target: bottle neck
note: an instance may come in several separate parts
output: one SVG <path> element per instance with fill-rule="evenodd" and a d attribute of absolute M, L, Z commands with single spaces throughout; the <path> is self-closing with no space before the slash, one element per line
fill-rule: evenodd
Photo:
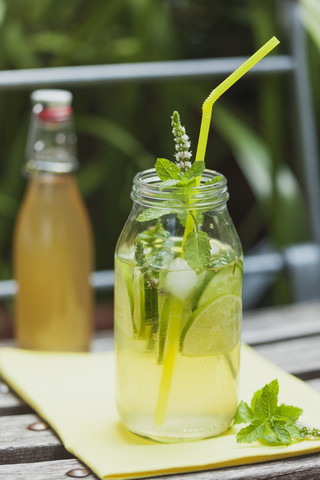
<path fill-rule="evenodd" d="M 69 173 L 75 171 L 78 167 L 78 162 L 76 158 L 76 138 L 73 127 L 72 112 L 72 108 L 68 105 L 46 107 L 38 102 L 33 108 L 30 123 L 26 153 L 25 170 L 27 174 L 49 173 L 60 174 Z"/>
<path fill-rule="evenodd" d="M 229 197 L 226 178 L 218 172 L 205 169 L 202 175 L 200 186 L 194 187 L 170 187 L 162 190 L 160 189 L 161 183 L 154 168 L 138 173 L 134 178 L 131 197 L 136 204 L 141 207 L 154 208 L 179 211 L 200 210 L 207 210 L 220 208 L 224 208 Z M 219 175 L 220 179 L 213 183 L 205 185 L 206 182 L 211 180 Z"/>

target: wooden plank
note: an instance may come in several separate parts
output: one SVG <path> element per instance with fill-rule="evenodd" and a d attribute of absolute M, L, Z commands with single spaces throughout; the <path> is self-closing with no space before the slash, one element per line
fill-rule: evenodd
<path fill-rule="evenodd" d="M 70 470 L 79 468 L 88 470 L 90 470 L 77 460 L 75 459 L 68 459 L 64 460 L 59 460 L 46 462 L 28 463 L 4 465 L 0 465 L 0 478 L 3 480 L 24 480 L 28 479 L 37 480 L 53 480 L 72 479 L 67 474 Z M 97 480 L 98 478 L 92 472 L 88 476 L 84 477 L 87 480 Z"/>
<path fill-rule="evenodd" d="M 180 474 L 173 476 L 159 476 L 156 480 L 234 480 L 269 480 L 273 479 L 290 480 L 315 480 L 320 478 L 320 454 L 304 456 L 256 464 L 246 465 L 196 473 Z"/>
<path fill-rule="evenodd" d="M 0 417 L 6 415 L 13 415 L 25 413 L 31 413 L 32 409 L 23 401 L 16 396 L 9 388 L 4 382 L 0 381 Z"/>
<path fill-rule="evenodd" d="M 275 364 L 287 371 L 304 379 L 319 378 L 320 376 L 320 335 L 315 335 L 315 336 L 284 341 L 263 345 L 259 345 L 254 348 L 260 354 Z"/>
<path fill-rule="evenodd" d="M 269 480 L 273 479 L 290 480 L 314 480 L 320 478 L 320 454 L 315 454 L 268 462 L 232 467 L 209 471 L 195 472 L 174 475 L 157 477 L 158 480 L 247 480 Z M 46 462 L 41 462 L 25 464 L 5 465 L 0 466 L 0 478 L 4 480 L 26 480 L 26 478 L 32 478 L 32 480 L 60 480 L 67 477 L 65 473 L 74 468 L 88 468 L 75 459 Z M 97 480 L 97 477 L 92 473 L 85 477 L 88 480 Z"/>
<path fill-rule="evenodd" d="M 0 417 L 4 416 L 31 413 L 33 412 L 32 408 L 14 394 L 12 393 L 4 394 L 6 395 L 0 393 Z"/>
<path fill-rule="evenodd" d="M 33 414 L 26 414 L 24 415 L 16 415 L 0 417 L 0 464 L 24 463 L 71 458 L 72 456 L 63 446 L 57 436 L 51 428 L 41 431 L 35 431 L 28 429 L 28 426 L 40 420 L 38 416 Z"/>
<path fill-rule="evenodd" d="M 298 338 L 310 335 L 320 334 L 320 302 L 314 303 L 298 304 L 289 306 L 264 309 L 244 312 L 243 329 L 243 340 L 250 345 L 255 345 L 287 339 Z"/>

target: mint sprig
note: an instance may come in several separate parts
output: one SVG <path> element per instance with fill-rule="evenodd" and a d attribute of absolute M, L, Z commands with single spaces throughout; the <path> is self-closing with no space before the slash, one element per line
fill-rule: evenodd
<path fill-rule="evenodd" d="M 145 255 L 144 250 L 143 244 L 141 240 L 139 240 L 136 244 L 135 252 L 135 256 L 134 257 L 137 264 L 142 274 L 145 278 L 147 282 L 148 287 L 151 288 L 156 288 L 158 284 L 158 279 L 153 276 L 148 262 Z"/>
<path fill-rule="evenodd" d="M 296 422 L 304 411 L 300 408 L 284 404 L 278 405 L 279 384 L 277 379 L 275 379 L 254 394 L 249 408 L 247 403 L 243 401 L 240 402 L 235 418 L 234 424 L 250 423 L 249 425 L 241 429 L 236 436 L 238 443 L 251 443 L 257 441 L 272 446 L 281 445 L 285 446 L 289 445 L 295 440 L 302 440 L 305 436 L 320 437 L 320 430 L 315 428 L 311 429 L 305 426 L 299 426 Z"/>
<path fill-rule="evenodd" d="M 179 202 L 184 201 L 188 201 L 188 197 L 192 197 L 192 191 L 187 189 L 194 187 L 198 184 L 197 179 L 201 178 L 205 165 L 204 161 L 191 161 L 192 154 L 190 150 L 191 144 L 189 138 L 186 133 L 185 127 L 181 125 L 179 113 L 175 111 L 171 118 L 172 130 L 175 142 L 175 162 L 164 158 L 157 158 L 155 165 L 155 169 L 160 180 L 159 187 L 160 190 L 169 189 L 173 187 L 177 187 L 177 191 L 172 191 L 172 195 L 176 195 Z M 203 220 L 203 215 L 195 210 L 193 214 L 181 211 L 177 212 L 171 207 L 169 202 L 161 208 L 151 208 L 140 213 L 136 220 L 139 222 L 147 222 L 158 219 L 165 215 L 177 213 L 180 222 L 186 229 L 186 219 L 191 215 L 194 221 L 193 227 L 188 226 L 192 231 L 185 230 L 185 238 L 183 244 L 183 256 L 191 268 L 199 272 L 208 266 L 210 261 L 210 241 L 207 233 L 199 230 Z M 219 182 L 222 177 L 217 176 L 212 179 L 205 182 L 205 185 L 211 185 Z"/>

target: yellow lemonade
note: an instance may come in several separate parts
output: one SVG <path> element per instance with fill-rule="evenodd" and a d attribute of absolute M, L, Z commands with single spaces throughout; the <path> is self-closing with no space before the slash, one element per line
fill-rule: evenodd
<path fill-rule="evenodd" d="M 115 265 L 115 335 L 117 355 L 117 404 L 122 422 L 131 431 L 165 442 L 187 440 L 214 436 L 226 430 L 234 417 L 237 408 L 241 311 L 242 261 L 231 256 L 227 247 L 215 241 L 214 248 L 219 244 L 224 251 L 219 253 L 217 263 L 198 274 L 178 254 L 173 259 L 169 269 L 153 269 L 154 283 L 146 280 L 145 275 L 130 256 L 116 256 Z M 178 253 L 180 247 L 173 247 Z M 181 245 L 182 238 L 177 243 Z"/>

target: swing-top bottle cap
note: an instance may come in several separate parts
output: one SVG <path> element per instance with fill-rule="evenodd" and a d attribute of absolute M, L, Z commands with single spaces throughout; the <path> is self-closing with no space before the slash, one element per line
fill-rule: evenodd
<path fill-rule="evenodd" d="M 43 89 L 34 91 L 31 95 L 31 101 L 33 105 L 33 113 L 37 115 L 42 122 L 62 122 L 67 120 L 71 116 L 72 112 L 71 101 L 72 103 L 72 93 L 66 90 L 52 89 Z"/>
<path fill-rule="evenodd" d="M 40 89 L 35 91 L 31 95 L 31 100 L 33 104 L 40 103 L 46 107 L 65 106 L 70 106 L 72 102 L 73 96 L 71 92 L 67 90 L 55 89 Z"/>

